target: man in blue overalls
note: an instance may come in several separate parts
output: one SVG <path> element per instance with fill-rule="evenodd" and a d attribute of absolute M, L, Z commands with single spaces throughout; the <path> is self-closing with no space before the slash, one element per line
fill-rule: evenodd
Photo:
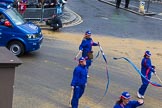
<path fill-rule="evenodd" d="M 77 56 L 76 55 L 75 60 L 79 54 L 82 53 L 82 57 L 86 58 L 86 64 L 88 70 L 90 65 L 91 66 L 92 61 L 93 57 L 92 45 L 93 46 L 98 46 L 98 43 L 95 43 L 92 38 L 91 36 L 91 32 L 89 30 L 85 32 L 85 35 L 79 47 L 79 52 Z"/>
<path fill-rule="evenodd" d="M 151 78 L 151 73 L 154 72 L 152 73 L 156 74 L 155 70 L 155 66 L 152 65 L 150 57 L 151 55 L 150 51 L 146 51 L 142 60 L 141 65 L 141 72 L 149 81 Z M 144 98 L 144 95 L 147 88 L 149 84 L 149 83 L 145 78 L 141 77 L 142 81 L 142 84 L 137 93 L 137 97 L 140 98 Z"/>
<path fill-rule="evenodd" d="M 84 57 L 81 57 L 79 60 L 79 65 L 76 67 L 75 68 L 73 73 L 73 77 L 72 80 L 71 85 L 73 92 L 73 94 L 71 102 L 72 108 L 78 108 L 79 100 L 83 94 L 84 92 L 87 81 L 87 76 L 88 70 L 86 66 L 86 61 Z"/>

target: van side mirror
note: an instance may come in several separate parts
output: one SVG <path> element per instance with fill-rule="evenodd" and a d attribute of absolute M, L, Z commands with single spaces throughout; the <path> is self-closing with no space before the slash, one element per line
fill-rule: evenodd
<path fill-rule="evenodd" d="M 5 21 L 4 24 L 5 26 L 10 27 L 12 26 L 10 22 L 9 21 Z"/>

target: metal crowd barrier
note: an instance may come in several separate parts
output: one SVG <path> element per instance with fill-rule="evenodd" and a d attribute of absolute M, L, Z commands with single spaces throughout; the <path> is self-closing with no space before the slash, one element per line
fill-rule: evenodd
<path fill-rule="evenodd" d="M 26 11 L 21 15 L 27 20 L 42 21 L 44 19 L 46 19 L 52 17 L 53 14 L 56 14 L 56 8 L 26 8 Z"/>

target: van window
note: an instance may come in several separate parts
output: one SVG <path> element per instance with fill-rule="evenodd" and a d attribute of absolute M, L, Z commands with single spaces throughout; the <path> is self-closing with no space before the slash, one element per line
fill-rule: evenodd
<path fill-rule="evenodd" d="M 26 22 L 24 18 L 14 9 L 7 9 L 6 12 L 6 14 L 10 17 L 14 24 L 15 23 L 17 25 L 21 25 L 25 23 Z"/>
<path fill-rule="evenodd" d="M 0 25 L 4 25 L 5 20 L 5 16 L 1 13 L 0 14 Z"/>

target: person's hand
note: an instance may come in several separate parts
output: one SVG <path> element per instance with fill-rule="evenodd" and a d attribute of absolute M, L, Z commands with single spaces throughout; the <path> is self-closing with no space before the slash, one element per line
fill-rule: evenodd
<path fill-rule="evenodd" d="M 155 71 L 154 73 L 155 77 L 157 75 Z"/>
<path fill-rule="evenodd" d="M 87 86 L 87 83 L 84 85 Z"/>
<path fill-rule="evenodd" d="M 154 73 L 155 74 L 156 73 L 155 70 L 155 66 L 151 66 Z"/>
<path fill-rule="evenodd" d="M 100 46 L 100 43 L 98 41 L 98 46 Z"/>
<path fill-rule="evenodd" d="M 138 99 L 139 104 L 143 104 L 144 102 L 144 100 L 142 99 Z"/>
<path fill-rule="evenodd" d="M 157 67 L 153 66 L 151 67 L 154 69 Z"/>
<path fill-rule="evenodd" d="M 49 4 L 45 3 L 44 3 L 45 6 Z"/>
<path fill-rule="evenodd" d="M 72 89 L 74 89 L 74 86 L 71 86 Z"/>
<path fill-rule="evenodd" d="M 75 57 L 74 60 L 77 60 L 77 57 Z"/>
<path fill-rule="evenodd" d="M 86 55 L 85 60 L 88 60 L 88 56 L 87 57 Z"/>
<path fill-rule="evenodd" d="M 54 3 L 49 4 L 52 5 L 54 5 Z"/>

